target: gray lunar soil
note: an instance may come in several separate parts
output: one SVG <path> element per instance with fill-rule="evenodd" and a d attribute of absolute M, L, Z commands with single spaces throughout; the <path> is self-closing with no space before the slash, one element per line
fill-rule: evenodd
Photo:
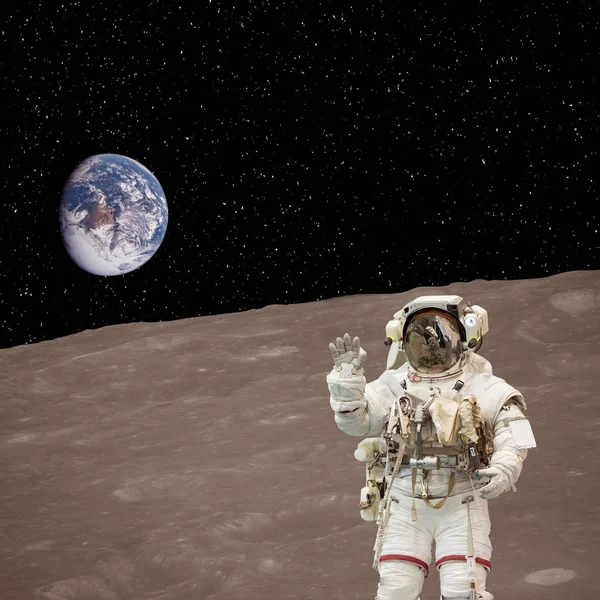
<path fill-rule="evenodd" d="M 498 600 L 597 600 L 600 596 L 599 544 L 600 400 L 600 271 L 578 271 L 533 280 L 468 282 L 385 295 L 358 295 L 297 305 L 272 305 L 259 310 L 168 322 L 124 324 L 85 332 L 47 342 L 1 350 L 0 460 L 0 599 L 5 600 L 372 600 L 376 595 L 377 573 L 371 569 L 375 525 L 359 519 L 359 492 L 364 483 L 364 466 L 352 457 L 359 438 L 344 435 L 334 423 L 325 378 L 332 365 L 327 344 L 345 332 L 359 336 L 367 353 L 366 380 L 376 379 L 386 367 L 387 348 L 383 344 L 386 323 L 410 298 L 429 293 L 456 293 L 489 310 L 490 329 L 480 353 L 491 361 L 495 373 L 524 393 L 538 448 L 531 450 L 515 492 L 490 501 L 494 550 L 488 588 Z M 438 576 L 434 567 L 426 581 L 422 600 L 438 600 Z"/>

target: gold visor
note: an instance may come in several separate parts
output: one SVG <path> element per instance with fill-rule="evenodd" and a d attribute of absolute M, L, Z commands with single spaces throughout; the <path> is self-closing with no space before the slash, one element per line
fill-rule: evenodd
<path fill-rule="evenodd" d="M 462 353 L 462 345 L 459 326 L 455 319 L 443 313 L 432 310 L 418 314 L 410 320 L 404 338 L 403 347 L 408 361 L 415 371 L 426 374 L 437 374 L 449 370 L 459 361 Z"/>

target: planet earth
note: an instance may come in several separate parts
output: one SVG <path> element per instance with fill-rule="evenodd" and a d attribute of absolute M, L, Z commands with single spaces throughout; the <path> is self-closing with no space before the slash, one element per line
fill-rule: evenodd
<path fill-rule="evenodd" d="M 94 275 L 110 276 L 128 273 L 145 264 L 157 251 L 165 236 L 168 220 L 168 209 L 164 191 L 155 176 L 144 166 L 131 158 L 116 154 L 100 154 L 89 157 L 78 165 L 68 178 L 61 193 L 59 216 L 61 236 L 67 253 L 80 268 Z"/>

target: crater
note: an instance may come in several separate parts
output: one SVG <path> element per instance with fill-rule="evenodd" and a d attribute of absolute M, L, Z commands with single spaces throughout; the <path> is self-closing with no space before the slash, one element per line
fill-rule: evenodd
<path fill-rule="evenodd" d="M 587 314 L 595 310 L 598 304 L 598 295 L 597 291 L 591 288 L 581 288 L 558 293 L 552 295 L 550 299 L 552 306 L 561 311 L 580 316 Z"/>
<path fill-rule="evenodd" d="M 167 496 L 178 496 L 183 494 L 202 485 L 205 479 L 197 475 L 191 475 L 187 477 L 175 475 L 163 475 L 156 477 L 145 477 L 131 482 L 132 484 L 114 490 L 112 494 L 124 502 L 135 502 Z"/>
<path fill-rule="evenodd" d="M 525 579 L 527 583 L 545 586 L 552 586 L 562 584 L 573 580 L 576 576 L 575 571 L 567 569 L 557 568 L 550 568 L 552 569 L 547 569 L 536 571 L 527 575 Z"/>

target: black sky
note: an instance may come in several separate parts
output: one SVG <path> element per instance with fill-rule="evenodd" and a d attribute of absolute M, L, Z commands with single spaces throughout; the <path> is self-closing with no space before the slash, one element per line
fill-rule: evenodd
<path fill-rule="evenodd" d="M 0 291 L 1 347 L 36 342 L 114 323 L 167 320 L 259 308 L 268 304 L 313 301 L 347 294 L 400 292 L 421 285 L 446 285 L 455 281 L 538 278 L 570 270 L 598 269 L 598 92 L 600 6 L 595 2 L 527 2 L 508 7 L 505 2 L 301 2 L 297 0 L 232 2 L 201 0 L 188 6 L 154 1 L 136 8 L 113 2 L 14 3 L 6 9 L 0 36 L 2 88 L 2 245 Z M 117 153 L 136 159 L 153 172 L 165 191 L 169 208 L 168 234 L 156 255 L 137 271 L 114 277 L 92 276 L 73 264 L 62 246 L 57 216 L 62 186 L 76 165 L 91 155 Z"/>

